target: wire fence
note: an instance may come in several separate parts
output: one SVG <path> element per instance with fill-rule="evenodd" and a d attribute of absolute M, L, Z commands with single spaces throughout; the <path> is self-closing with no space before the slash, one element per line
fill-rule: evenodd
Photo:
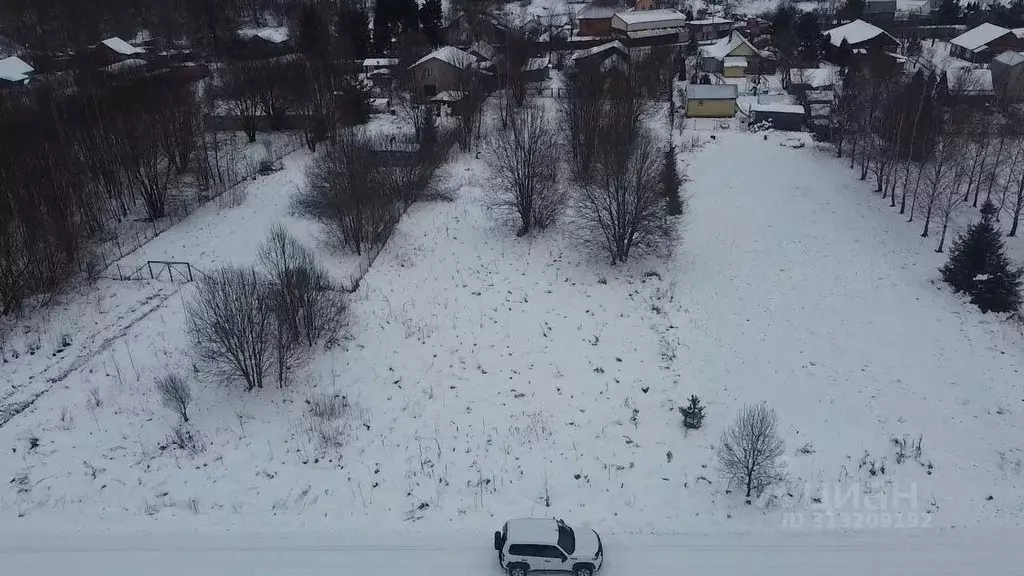
<path fill-rule="evenodd" d="M 110 268 L 116 263 L 135 252 L 152 240 L 189 217 L 192 213 L 214 201 L 221 201 L 233 207 L 245 199 L 240 188 L 260 172 L 260 164 L 267 161 L 275 163 L 304 146 L 302 139 L 295 134 L 275 141 L 273 145 L 263 147 L 267 154 L 258 159 L 247 157 L 243 151 L 233 150 L 226 160 L 227 166 L 219 171 L 220 181 L 205 194 L 195 194 L 196 190 L 192 190 L 192 201 L 181 198 L 171 204 L 173 208 L 162 219 L 138 221 L 142 224 L 119 230 L 111 239 L 95 248 L 89 259 L 79 259 L 79 270 L 92 276 L 120 279 Z"/>

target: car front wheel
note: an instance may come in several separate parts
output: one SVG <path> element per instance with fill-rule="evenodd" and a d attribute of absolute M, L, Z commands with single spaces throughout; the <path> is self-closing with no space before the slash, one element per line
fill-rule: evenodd
<path fill-rule="evenodd" d="M 508 576 L 527 576 L 528 569 L 526 567 L 519 565 L 513 565 L 508 568 Z"/>
<path fill-rule="evenodd" d="M 593 568 L 589 566 L 577 566 L 574 570 L 574 576 L 593 576 Z"/>

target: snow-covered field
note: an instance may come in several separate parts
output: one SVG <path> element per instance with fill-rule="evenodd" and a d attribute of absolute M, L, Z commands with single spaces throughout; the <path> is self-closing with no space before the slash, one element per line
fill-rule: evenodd
<path fill-rule="evenodd" d="M 23 386 L 46 393 L 0 429 L 0 526 L 14 530 L 88 528 L 184 530 L 262 526 L 272 530 L 358 528 L 395 532 L 461 530 L 486 535 L 509 516 L 553 515 L 593 524 L 605 533 L 779 532 L 799 522 L 804 530 L 891 527 L 902 535 L 915 528 L 1020 526 L 1024 511 L 1024 397 L 1021 392 L 1022 340 L 1015 326 L 994 315 L 982 315 L 936 281 L 942 255 L 880 209 L 870 187 L 826 152 L 780 146 L 783 136 L 717 130 L 715 136 L 690 129 L 699 147 L 684 152 L 691 207 L 672 256 L 610 269 L 604 257 L 587 253 L 563 228 L 520 240 L 485 209 L 489 181 L 482 160 L 460 155 L 446 168 L 442 185 L 456 200 L 414 205 L 351 299 L 349 338 L 319 356 L 287 389 L 267 388 L 254 393 L 199 382 L 192 422 L 205 438 L 206 450 L 193 456 L 165 445 L 176 417 L 158 404 L 152 381 L 169 369 L 194 378 L 182 311 L 193 285 L 106 283 L 68 303 L 93 321 L 67 320 L 74 350 L 54 358 L 49 347 L 3 364 L 5 391 Z M 335 274 L 344 275 L 353 261 L 315 243 L 315 228 L 286 210 L 310 155 L 300 151 L 285 158 L 283 171 L 253 181 L 237 206 L 208 206 L 131 257 L 138 260 L 174 258 L 209 266 L 250 263 L 269 226 L 280 221 L 318 251 Z M 715 473 L 714 444 L 739 407 L 763 400 L 777 408 L 787 446 L 790 482 L 770 500 L 747 506 Z M 316 453 L 304 431 L 306 400 L 318 392 L 344 395 L 353 409 L 348 445 L 337 454 Z M 685 435 L 675 406 L 697 393 L 710 408 L 705 428 Z M 922 438 L 922 455 L 897 465 L 893 438 Z"/>

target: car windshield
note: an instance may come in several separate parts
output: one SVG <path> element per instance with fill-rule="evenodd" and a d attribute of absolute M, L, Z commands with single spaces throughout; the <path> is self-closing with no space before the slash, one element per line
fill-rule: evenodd
<path fill-rule="evenodd" d="M 566 554 L 573 554 L 575 550 L 575 538 L 572 529 L 565 525 L 559 525 L 558 530 L 558 545 Z"/>

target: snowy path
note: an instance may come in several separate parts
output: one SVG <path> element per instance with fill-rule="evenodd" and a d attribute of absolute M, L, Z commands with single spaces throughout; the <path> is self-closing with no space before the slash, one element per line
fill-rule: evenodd
<path fill-rule="evenodd" d="M 42 576 L 64 576 L 72 565 L 74 573 L 81 576 L 128 574 L 135 576 L 231 576 L 244 574 L 248 576 L 390 576 L 402 573 L 426 576 L 497 576 L 501 574 L 486 534 L 447 532 L 418 538 L 397 534 L 370 539 L 318 533 L 294 533 L 287 535 L 218 534 L 151 536 L 85 537 L 75 536 L 47 541 L 22 534 L 0 540 L 0 563 L 9 573 Z M 736 575 L 779 576 L 862 576 L 866 574 L 901 576 L 960 576 L 977 573 L 987 576 L 1009 576 L 1019 574 L 1020 558 L 1014 547 L 1023 535 L 1019 533 L 941 533 L 932 531 L 895 539 L 884 533 L 850 535 L 824 534 L 765 537 L 709 537 L 697 534 L 680 537 L 610 535 L 605 537 L 607 557 L 601 576 L 662 576 L 669 573 L 689 576 Z"/>

